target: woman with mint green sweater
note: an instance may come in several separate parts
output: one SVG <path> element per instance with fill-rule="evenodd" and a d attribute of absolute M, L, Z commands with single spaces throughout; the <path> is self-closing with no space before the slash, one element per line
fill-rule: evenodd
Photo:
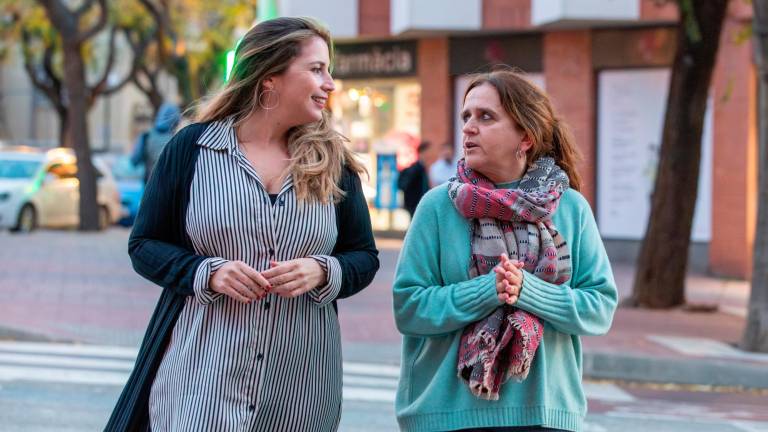
<path fill-rule="evenodd" d="M 589 205 L 579 192 L 580 180 L 576 169 L 577 153 L 565 126 L 556 117 L 546 95 L 516 72 L 502 70 L 476 76 L 466 91 L 462 110 L 464 159 L 459 160 L 456 178 L 429 191 L 420 202 L 403 245 L 394 285 L 394 312 L 398 328 L 404 336 L 401 377 L 395 405 L 400 428 L 405 431 L 580 431 L 587 407 L 581 380 L 581 336 L 607 333 L 617 304 L 616 283 Z"/>

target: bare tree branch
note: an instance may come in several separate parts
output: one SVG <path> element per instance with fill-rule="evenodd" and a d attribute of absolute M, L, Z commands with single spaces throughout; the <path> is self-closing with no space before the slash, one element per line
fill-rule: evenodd
<path fill-rule="evenodd" d="M 154 40 L 155 45 L 161 43 L 155 38 L 158 31 L 158 26 L 155 26 L 148 34 L 127 28 L 123 29 L 125 37 L 128 42 L 135 57 L 141 59 L 139 66 L 136 72 L 132 77 L 132 81 L 136 86 L 149 100 L 156 111 L 164 99 L 157 83 L 157 78 L 163 67 L 163 63 L 158 60 L 151 65 L 146 61 L 143 52 Z M 146 47 L 142 47 L 145 43 Z"/>
<path fill-rule="evenodd" d="M 99 96 L 112 94 L 118 91 L 132 80 L 143 63 L 144 53 L 152 40 L 152 36 L 142 38 L 136 45 L 126 33 L 126 38 L 131 46 L 133 51 L 133 60 L 129 72 L 116 84 L 112 86 L 107 86 L 108 82 L 108 78 L 114 63 L 115 45 L 114 39 L 117 28 L 113 28 L 110 35 L 110 40 L 107 66 L 104 71 L 102 79 L 94 86 L 89 88 L 89 104 L 92 105 Z"/>
<path fill-rule="evenodd" d="M 139 0 L 142 5 L 147 9 L 152 16 L 156 24 L 157 28 L 155 34 L 158 46 L 158 56 L 161 63 L 167 62 L 169 55 L 166 49 L 165 42 L 165 35 L 169 36 L 175 43 L 178 39 L 177 35 L 172 25 L 170 17 L 170 9 L 167 0 L 160 0 L 160 8 L 150 0 Z"/>
<path fill-rule="evenodd" d="M 80 44 L 91 38 L 103 30 L 107 23 L 108 13 L 107 0 L 97 0 L 100 8 L 100 12 L 98 21 L 90 28 L 78 34 L 77 39 Z M 89 3 L 93 3 L 93 0 L 89 0 Z M 79 15 L 75 17 L 79 20 Z"/>
<path fill-rule="evenodd" d="M 52 71 L 52 67 L 49 65 L 53 56 L 53 48 L 46 45 L 43 62 L 43 67 L 46 73 L 49 82 L 45 82 L 41 80 L 38 73 L 39 69 L 35 64 L 31 51 L 31 36 L 27 29 L 22 29 L 21 39 L 24 69 L 33 85 L 39 90 L 44 93 L 53 105 L 57 107 L 63 106 L 61 95 L 61 83 L 56 76 L 51 74 L 48 70 Z"/>
<path fill-rule="evenodd" d="M 89 92 L 90 96 L 89 105 L 91 104 L 97 95 L 101 93 L 108 83 L 108 79 L 114 64 L 115 52 L 115 40 L 118 28 L 114 26 L 110 29 L 108 47 L 108 54 L 105 66 L 101 77 L 93 86 L 89 88 Z"/>
<path fill-rule="evenodd" d="M 133 82 L 140 91 L 145 94 L 150 94 L 152 85 L 152 80 L 150 72 L 145 65 L 139 68 L 138 72 L 132 79 Z M 142 77 L 150 83 L 146 84 L 142 81 Z"/>
<path fill-rule="evenodd" d="M 75 15 L 77 20 L 78 20 L 93 6 L 94 2 L 94 0 L 85 0 L 81 6 L 74 11 L 74 15 Z"/>
<path fill-rule="evenodd" d="M 57 30 L 59 30 L 60 34 L 76 34 L 78 31 L 78 22 L 70 10 L 59 0 L 37 0 L 43 6 L 50 21 Z"/>
<path fill-rule="evenodd" d="M 62 81 L 56 73 L 53 64 L 53 58 L 55 53 L 53 45 L 46 45 L 43 60 L 43 69 L 45 72 L 47 77 L 50 81 L 52 90 L 55 97 L 55 104 L 63 106 Z"/>

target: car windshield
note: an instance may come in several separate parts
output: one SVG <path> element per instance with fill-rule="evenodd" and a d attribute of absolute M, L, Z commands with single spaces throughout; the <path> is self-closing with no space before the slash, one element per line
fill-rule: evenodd
<path fill-rule="evenodd" d="M 5 159 L 0 159 L 0 178 L 13 179 L 20 179 L 31 178 L 34 176 L 42 162 L 38 161 Z"/>

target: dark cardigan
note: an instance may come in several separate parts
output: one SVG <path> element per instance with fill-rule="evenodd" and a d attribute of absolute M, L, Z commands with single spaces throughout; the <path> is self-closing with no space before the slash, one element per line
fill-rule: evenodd
<path fill-rule="evenodd" d="M 148 422 L 148 399 L 155 375 L 170 339 L 174 326 L 188 296 L 194 295 L 193 282 L 195 272 L 205 256 L 196 255 L 186 231 L 186 214 L 191 183 L 195 173 L 195 166 L 201 147 L 195 143 L 208 125 L 202 123 L 189 125 L 177 133 L 164 150 L 147 185 L 139 212 L 129 239 L 129 254 L 135 271 L 163 288 L 159 301 L 151 318 L 137 357 L 135 366 L 105 428 L 106 431 L 146 431 Z M 342 270 L 342 284 L 338 299 L 354 295 L 370 283 L 379 267 L 378 254 L 373 237 L 367 205 L 363 197 L 360 178 L 345 166 L 339 185 L 346 193 L 345 198 L 336 204 L 338 238 L 332 254 L 339 262 Z"/>

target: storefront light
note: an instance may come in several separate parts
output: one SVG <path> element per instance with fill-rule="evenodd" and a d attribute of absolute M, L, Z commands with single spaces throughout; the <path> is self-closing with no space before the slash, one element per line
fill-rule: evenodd
<path fill-rule="evenodd" d="M 365 122 L 361 121 L 355 121 L 351 123 L 350 132 L 351 138 L 369 138 L 371 135 L 371 129 L 369 125 Z"/>
<path fill-rule="evenodd" d="M 360 97 L 360 93 L 357 89 L 353 88 L 348 91 L 348 96 L 350 99 L 351 100 L 356 102 L 358 101 Z"/>
<path fill-rule="evenodd" d="M 371 98 L 366 94 L 364 94 L 359 97 L 358 105 L 359 109 L 359 114 L 364 117 L 368 117 L 371 114 L 372 104 Z"/>

